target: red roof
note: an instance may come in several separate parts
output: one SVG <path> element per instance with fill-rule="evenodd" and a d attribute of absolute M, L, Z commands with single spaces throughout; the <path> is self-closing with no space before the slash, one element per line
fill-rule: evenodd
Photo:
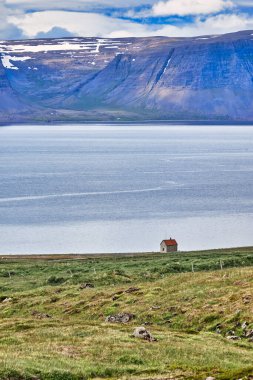
<path fill-rule="evenodd" d="M 177 245 L 177 241 L 174 239 L 170 239 L 168 240 L 163 240 L 163 241 L 166 245 L 167 246 L 173 246 Z"/>

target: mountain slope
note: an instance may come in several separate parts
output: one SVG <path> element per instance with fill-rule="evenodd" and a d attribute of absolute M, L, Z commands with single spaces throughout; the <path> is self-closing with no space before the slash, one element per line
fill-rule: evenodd
<path fill-rule="evenodd" d="M 19 121 L 19 114 L 24 112 L 24 107 L 17 99 L 22 98 L 29 108 L 35 108 L 36 120 L 85 120 L 198 120 L 253 121 L 253 32 L 246 31 L 221 36 L 209 36 L 190 38 L 171 38 L 161 37 L 118 39 L 83 38 L 50 39 L 0 42 L 0 50 L 3 69 L 0 65 L 1 83 L 8 83 L 9 87 L 4 85 L 1 92 L 3 98 L 0 113 L 1 120 L 5 121 L 7 113 L 5 109 L 10 103 L 15 109 L 15 118 Z M 26 118 L 32 120 L 31 112 L 27 112 Z"/>
<path fill-rule="evenodd" d="M 21 114 L 24 112 L 28 111 L 28 107 L 20 100 L 18 96 L 12 88 L 8 79 L 8 77 L 4 68 L 0 60 L 0 116 L 4 115 L 6 119 L 10 120 L 15 120 L 15 113 L 17 110 Z"/>

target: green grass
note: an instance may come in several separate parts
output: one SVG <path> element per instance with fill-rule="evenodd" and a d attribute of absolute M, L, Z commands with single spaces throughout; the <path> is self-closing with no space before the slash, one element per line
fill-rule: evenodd
<path fill-rule="evenodd" d="M 104 257 L 60 256 L 26 258 L 4 257 L 0 260 L 0 379 L 20 380 L 25 379 L 57 380 L 80 379 L 204 379 L 209 375 L 221 380 L 249 379 L 253 373 L 253 343 L 243 338 L 237 341 L 229 341 L 226 337 L 227 331 L 232 330 L 239 336 L 243 337 L 242 322 L 248 322 L 248 329 L 253 329 L 253 248 L 170 254 L 154 254 Z M 106 316 L 120 312 L 129 312 L 135 315 L 134 320 L 126 324 L 114 324 L 105 322 Z M 150 343 L 133 338 L 132 333 L 135 327 L 144 325 L 159 341 Z M 79 289 L 82 283 L 93 283 L 95 288 Z M 134 292 L 125 292 L 131 287 L 139 288 Z M 216 332 L 219 325 L 220 335 Z"/>

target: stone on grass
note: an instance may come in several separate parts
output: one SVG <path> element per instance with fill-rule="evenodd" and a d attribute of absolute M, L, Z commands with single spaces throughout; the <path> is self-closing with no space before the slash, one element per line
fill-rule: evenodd
<path fill-rule="evenodd" d="M 224 327 L 220 324 L 217 324 L 216 326 L 216 330 L 214 331 L 218 334 L 221 334 L 222 332 L 222 328 Z"/>
<path fill-rule="evenodd" d="M 43 319 L 52 318 L 52 316 L 50 316 L 50 315 L 46 313 L 42 313 L 36 310 L 35 310 L 31 313 L 32 315 L 33 316 L 39 319 Z"/>
<path fill-rule="evenodd" d="M 247 328 L 248 324 L 247 322 L 243 322 L 241 326 L 242 329 L 245 330 Z"/>
<path fill-rule="evenodd" d="M 80 287 L 81 291 L 83 289 L 91 288 L 94 288 L 94 285 L 90 283 L 83 283 L 85 284 L 81 284 Z"/>
<path fill-rule="evenodd" d="M 106 322 L 117 323 L 127 323 L 131 321 L 134 317 L 134 315 L 130 313 L 118 313 L 120 314 L 111 315 L 106 318 Z"/>
<path fill-rule="evenodd" d="M 125 289 L 125 293 L 133 293 L 141 290 L 140 289 L 140 288 L 135 287 L 132 287 L 128 288 L 126 291 Z"/>
<path fill-rule="evenodd" d="M 3 303 L 7 303 L 12 301 L 12 298 L 6 298 L 1 302 Z"/>
<path fill-rule="evenodd" d="M 247 337 L 245 338 L 253 338 L 253 330 L 252 329 L 248 331 L 247 331 L 245 336 Z"/>
<path fill-rule="evenodd" d="M 147 331 L 145 327 L 139 327 L 135 328 L 133 335 L 136 338 L 138 338 L 146 340 L 150 342 L 155 341 L 157 341 L 157 339 L 153 337 L 149 331 Z"/>
<path fill-rule="evenodd" d="M 161 306 L 155 305 L 154 305 L 150 307 L 150 310 L 157 310 L 161 309 Z"/>
<path fill-rule="evenodd" d="M 240 340 L 242 339 L 238 336 L 234 335 L 230 335 L 226 337 L 228 338 L 226 339 L 236 341 L 236 340 Z"/>

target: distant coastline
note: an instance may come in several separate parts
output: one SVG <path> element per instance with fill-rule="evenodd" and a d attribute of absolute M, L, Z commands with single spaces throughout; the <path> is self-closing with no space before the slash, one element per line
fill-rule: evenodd
<path fill-rule="evenodd" d="M 72 121 L 58 121 L 42 122 L 34 121 L 36 122 L 31 121 L 23 122 L 8 122 L 8 123 L 0 121 L 0 127 L 11 126 L 16 126 L 20 125 L 25 126 L 38 125 L 42 126 L 53 125 L 51 126 L 58 125 L 93 125 L 134 125 L 132 126 L 138 125 L 142 126 L 148 125 L 171 126 L 183 126 L 187 125 L 192 126 L 227 126 L 253 126 L 253 121 L 215 121 L 211 120 L 209 121 L 205 120 L 197 121 L 172 120 L 174 121 L 166 120 L 150 120 L 144 121 L 146 120 L 136 121 L 103 121 L 99 120 L 97 121 L 93 120 L 89 121 L 78 121 L 74 120 Z"/>

